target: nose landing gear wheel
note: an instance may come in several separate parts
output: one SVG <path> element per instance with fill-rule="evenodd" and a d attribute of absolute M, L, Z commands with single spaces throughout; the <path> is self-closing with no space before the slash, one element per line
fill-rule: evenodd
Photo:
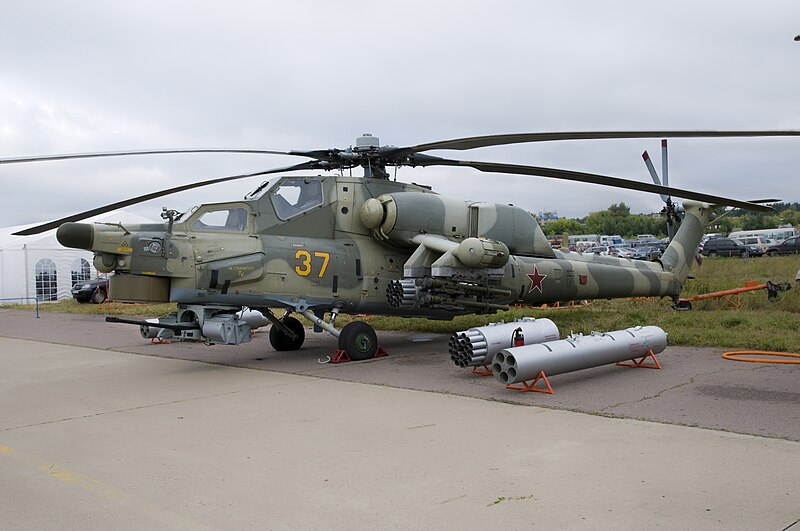
<path fill-rule="evenodd" d="M 377 336 L 373 328 L 366 323 L 359 321 L 355 321 L 348 324 L 341 330 L 339 338 L 339 349 L 345 351 L 351 360 L 357 361 L 373 358 L 378 348 Z"/>

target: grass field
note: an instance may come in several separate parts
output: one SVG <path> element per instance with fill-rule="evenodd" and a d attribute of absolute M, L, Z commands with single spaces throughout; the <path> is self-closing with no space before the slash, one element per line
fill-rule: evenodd
<path fill-rule="evenodd" d="M 426 319 L 371 316 L 358 316 L 357 319 L 367 321 L 379 330 L 397 330 L 421 332 L 449 333 L 502 320 L 509 321 L 523 316 L 546 317 L 555 321 L 563 338 L 571 332 L 610 331 L 640 325 L 656 325 L 668 332 L 670 344 L 742 349 L 800 352 L 800 287 L 794 280 L 800 269 L 800 257 L 765 257 L 745 260 L 737 258 L 706 258 L 701 267 L 693 269 L 694 278 L 688 281 L 683 295 L 687 296 L 742 287 L 745 281 L 789 282 L 792 289 L 781 294 L 777 300 L 769 302 L 765 289 L 742 294 L 740 308 L 720 299 L 694 302 L 692 311 L 672 311 L 670 300 L 648 299 L 599 300 L 581 306 L 546 309 L 519 307 L 490 316 L 463 316 L 450 321 L 435 321 Z M 174 310 L 174 304 L 138 305 L 111 303 L 101 305 L 81 304 L 70 300 L 54 304 L 42 304 L 39 311 L 149 317 L 164 315 Z M 33 306 L 11 306 L 11 308 L 33 310 Z M 344 316 L 336 323 L 341 324 L 352 318 Z"/>

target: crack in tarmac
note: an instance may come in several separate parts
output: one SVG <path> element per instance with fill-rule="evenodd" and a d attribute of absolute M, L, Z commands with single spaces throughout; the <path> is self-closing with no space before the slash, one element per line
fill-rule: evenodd
<path fill-rule="evenodd" d="M 655 394 L 646 396 L 633 401 L 621 402 L 607 406 L 595 411 L 598 414 L 610 414 L 611 410 L 615 409 L 622 406 L 642 403 L 646 401 L 659 398 L 666 393 L 696 383 L 697 379 L 707 376 L 711 376 L 722 372 L 755 371 L 764 367 L 757 366 L 756 367 L 728 369 L 724 371 L 717 371 L 700 373 L 692 375 L 688 381 L 677 384 L 659 391 Z"/>

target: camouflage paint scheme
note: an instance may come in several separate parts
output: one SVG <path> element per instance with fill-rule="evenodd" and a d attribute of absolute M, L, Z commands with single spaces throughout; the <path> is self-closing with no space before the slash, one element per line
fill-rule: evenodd
<path fill-rule="evenodd" d="M 101 271 L 115 271 L 116 299 L 170 301 L 189 304 L 285 308 L 299 313 L 309 309 L 319 316 L 333 309 L 346 313 L 392 314 L 447 319 L 463 313 L 492 313 L 514 303 L 535 304 L 587 299 L 644 296 L 679 297 L 705 226 L 713 217 L 712 206 L 685 201 L 686 216 L 678 233 L 658 263 L 553 250 L 532 215 L 515 206 L 467 201 L 438 195 L 425 186 L 354 176 L 281 177 L 241 201 L 202 205 L 184 219 L 172 223 L 140 225 L 66 223 L 57 233 L 62 245 L 95 251 L 95 264 Z M 287 214 L 281 190 L 322 191 L 314 206 L 302 209 L 297 198 L 296 212 Z M 239 219 L 238 227 L 203 223 L 221 213 Z M 391 292 L 406 294 L 392 301 Z"/>

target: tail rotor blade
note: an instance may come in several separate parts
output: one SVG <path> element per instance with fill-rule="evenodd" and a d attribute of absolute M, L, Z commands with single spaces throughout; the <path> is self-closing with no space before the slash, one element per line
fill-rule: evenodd
<path fill-rule="evenodd" d="M 655 184 L 660 186 L 662 184 L 647 151 L 643 151 L 642 157 L 646 165 L 651 177 Z M 669 196 L 662 194 L 660 194 L 662 201 L 667 202 L 669 198 Z"/>
<path fill-rule="evenodd" d="M 662 168 L 663 182 L 664 186 L 669 186 L 668 167 L 668 158 L 667 143 L 667 139 L 662 139 L 661 143 L 662 149 Z"/>

